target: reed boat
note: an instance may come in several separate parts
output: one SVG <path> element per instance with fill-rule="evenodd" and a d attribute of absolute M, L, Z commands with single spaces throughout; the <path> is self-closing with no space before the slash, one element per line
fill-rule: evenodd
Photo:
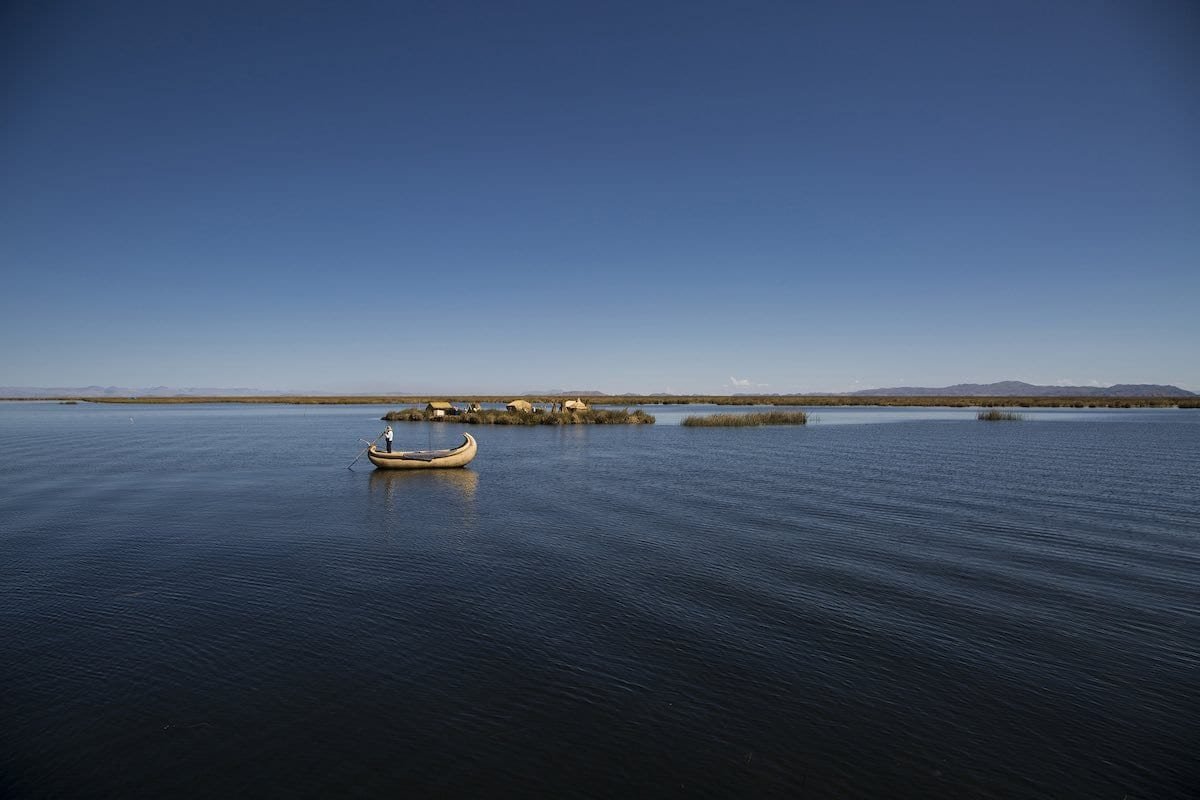
<path fill-rule="evenodd" d="M 464 433 L 464 443 L 456 448 L 439 450 L 409 451 L 397 451 L 390 453 L 379 450 L 373 443 L 368 449 L 367 454 L 370 461 L 379 469 L 408 469 L 459 468 L 465 466 L 475 457 L 477 450 L 476 440 L 468 433 Z"/>

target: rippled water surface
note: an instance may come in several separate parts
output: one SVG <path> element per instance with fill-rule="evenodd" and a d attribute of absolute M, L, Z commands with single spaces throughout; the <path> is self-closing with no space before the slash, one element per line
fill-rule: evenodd
<path fill-rule="evenodd" d="M 378 407 L 0 405 L 0 796 L 546 796 L 1192 798 L 1200 792 L 1200 410 L 1030 411 L 1022 423 L 981 424 L 968 409 L 813 409 L 819 420 L 804 428 L 694 429 L 670 424 L 705 408 L 649 409 L 661 422 L 652 427 L 474 428 L 480 455 L 466 471 L 389 474 L 345 466 L 382 426 Z M 400 448 L 454 446 L 462 427 L 399 423 Z"/>

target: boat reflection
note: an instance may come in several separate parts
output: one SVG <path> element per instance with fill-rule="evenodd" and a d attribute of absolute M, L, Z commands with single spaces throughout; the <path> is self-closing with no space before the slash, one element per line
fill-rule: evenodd
<path fill-rule="evenodd" d="M 465 501 L 473 501 L 478 483 L 478 474 L 470 469 L 396 470 L 376 469 L 369 476 L 369 491 L 373 494 L 379 492 L 390 505 L 401 493 L 449 487 L 457 491 Z"/>

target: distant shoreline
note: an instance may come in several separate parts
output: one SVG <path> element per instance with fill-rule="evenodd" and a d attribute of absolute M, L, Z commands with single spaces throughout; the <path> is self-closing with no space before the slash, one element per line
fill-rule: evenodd
<path fill-rule="evenodd" d="M 962 407 L 1075 408 L 1200 408 L 1200 398 L 1163 397 L 953 396 L 875 396 L 853 395 L 778 396 L 716 395 L 644 396 L 635 395 L 609 396 L 585 397 L 591 405 L 611 406 L 694 405 L 743 406 L 803 406 L 826 407 L 849 406 L 886 407 Z M 95 397 L 68 395 L 49 397 L 24 397 L 4 398 L 2 402 L 53 402 L 72 401 L 101 404 L 143 404 L 166 405 L 195 404 L 374 405 L 422 405 L 435 400 L 447 400 L 455 402 L 506 403 L 519 397 L 534 403 L 549 403 L 563 400 L 560 395 L 413 395 L 405 396 L 353 395 L 331 396 L 307 395 Z"/>

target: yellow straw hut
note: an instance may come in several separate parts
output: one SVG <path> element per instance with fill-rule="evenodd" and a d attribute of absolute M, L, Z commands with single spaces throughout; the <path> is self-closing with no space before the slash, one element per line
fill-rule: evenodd
<path fill-rule="evenodd" d="M 455 410 L 451 403 L 446 401 L 432 401 L 426 406 L 426 411 L 433 413 L 435 417 L 442 417 L 448 414 L 452 414 Z"/>

